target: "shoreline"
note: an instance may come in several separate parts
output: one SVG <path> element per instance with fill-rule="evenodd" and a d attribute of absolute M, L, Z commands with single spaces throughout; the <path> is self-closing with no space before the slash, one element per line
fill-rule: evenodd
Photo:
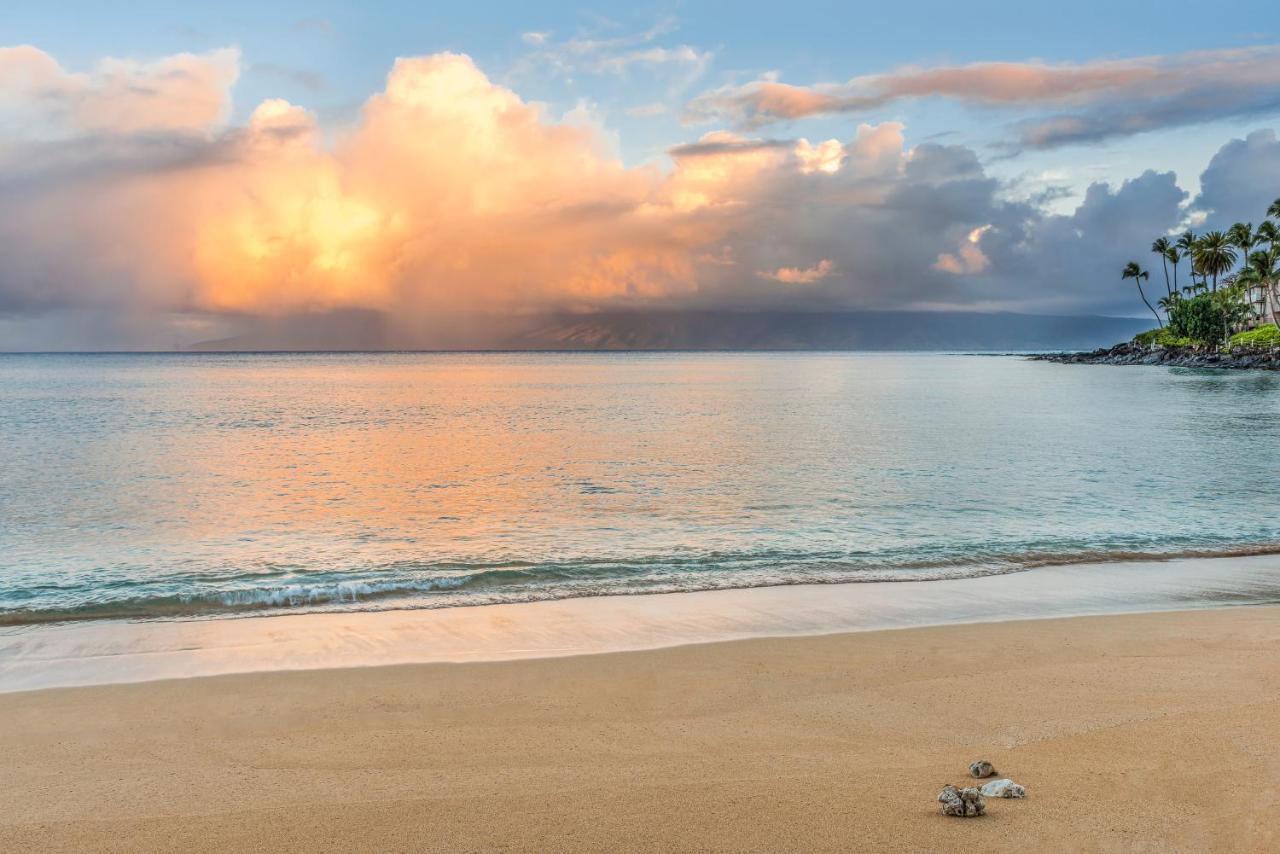
<path fill-rule="evenodd" d="M 262 673 L 0 694 L 0 739 L 10 794 L 0 833 L 22 850 L 515 850 L 945 850 L 968 847 L 998 850 L 1088 849 L 1267 850 L 1277 842 L 1279 745 L 1269 734 L 1280 728 L 1280 606 L 1031 620 L 735 641 L 572 657 Z M 1024 801 L 988 800 L 988 815 L 970 821 L 944 817 L 934 799 L 943 783 L 964 781 L 967 763 L 982 757 L 1029 789 Z"/>
<path fill-rule="evenodd" d="M 1126 366 L 1152 366 L 1246 370 L 1280 371 L 1280 350 L 1240 348 L 1227 353 L 1215 348 L 1171 347 L 1145 346 L 1125 342 L 1106 348 L 1101 348 L 1092 351 L 1030 354 L 1026 358 L 1031 361 L 1041 361 L 1063 364 L 1084 364 Z"/>
<path fill-rule="evenodd" d="M 1153 563 L 1183 560 L 1280 556 L 1280 542 L 1268 541 L 1233 546 L 1190 548 L 1179 551 L 1104 551 L 1081 555 L 1047 552 L 1029 553 L 1018 562 L 979 564 L 939 564 L 904 567 L 887 566 L 884 570 L 860 569 L 855 575 L 823 579 L 802 575 L 794 579 L 723 584 L 723 576 L 701 586 L 661 587 L 562 593 L 557 592 L 535 597 L 425 604 L 448 587 L 426 588 L 426 595 L 411 592 L 411 586 L 349 598 L 315 598 L 294 606 L 264 603 L 207 605 L 207 610 L 194 610 L 190 603 L 175 604 L 175 598 L 97 605 L 82 609 L 0 610 L 0 630 L 51 626 L 261 618 L 333 613 L 373 613 L 524 604 L 559 600 L 714 592 L 733 590 L 881 583 L 922 583 L 1014 574 L 1048 568 L 1117 563 Z"/>
<path fill-rule="evenodd" d="M 552 658 L 677 647 L 754 638 L 776 638 L 1107 614 L 1124 614 L 1280 603 L 1280 553 L 1244 557 L 1192 558 L 1048 566 L 1014 573 L 928 581 L 807 585 L 580 598 L 441 609 L 324 612 L 217 619 L 129 622 L 101 621 L 0 628 L 0 694 L 60 687 L 141 682 L 242 673 L 319 670 L 386 665 Z"/>

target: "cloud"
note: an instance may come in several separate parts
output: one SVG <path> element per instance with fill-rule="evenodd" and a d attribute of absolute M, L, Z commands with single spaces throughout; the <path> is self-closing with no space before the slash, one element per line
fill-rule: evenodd
<path fill-rule="evenodd" d="M 758 272 L 758 276 L 787 284 L 810 284 L 826 278 L 834 271 L 834 263 L 829 259 L 823 259 L 810 267 L 782 267 L 775 270 Z"/>
<path fill-rule="evenodd" d="M 990 267 L 990 260 L 983 252 L 979 245 L 982 237 L 991 226 L 982 226 L 970 232 L 954 252 L 946 252 L 939 254 L 934 264 L 934 269 L 955 275 L 971 275 L 983 272 Z"/>
<path fill-rule="evenodd" d="M 710 52 L 700 51 L 688 45 L 679 45 L 673 48 L 651 47 L 613 54 L 602 54 L 591 61 L 588 67 L 598 72 L 622 74 L 635 65 L 654 66 L 671 65 L 688 67 L 694 74 L 699 75 L 704 71 L 712 56 Z"/>
<path fill-rule="evenodd" d="M 1257 222 L 1263 218 L 1267 209 L 1280 195 L 1280 142 L 1274 129 L 1266 129 L 1253 132 L 1243 139 L 1233 140 L 1222 146 L 1211 160 L 1200 180 L 1201 190 L 1191 207 L 1205 217 L 1204 227 L 1208 229 L 1224 229 L 1236 221 Z"/>
<path fill-rule="evenodd" d="M 756 139 L 746 138 L 730 132 L 719 131 L 706 134 L 697 142 L 687 143 L 672 147 L 668 152 L 673 158 L 690 158 L 789 149 L 795 145 L 795 141 L 782 139 Z"/>
<path fill-rule="evenodd" d="M 985 274 L 967 279 L 1001 282 L 1004 290 L 1013 291 L 1013 281 L 1024 280 L 1030 303 L 1048 310 L 1084 305 L 1104 314 L 1136 314 L 1133 293 L 1120 288 L 1119 270 L 1131 259 L 1152 270 L 1151 287 L 1164 289 L 1162 269 L 1148 250 L 1154 237 L 1171 232 L 1183 224 L 1188 193 L 1177 185 L 1174 173 L 1148 171 L 1115 187 L 1097 182 L 1089 187 L 1081 204 L 1069 214 L 1031 216 L 1016 228 L 1000 223 L 982 235 L 978 243 L 992 263 Z"/>
<path fill-rule="evenodd" d="M 313 116 L 281 99 L 260 104 L 246 126 L 199 137 L 171 127 L 168 133 L 105 132 L 92 122 L 73 139 L 31 138 L 0 163 L 5 208 L 16 212 L 0 225 L 2 301 L 11 308 L 115 304 L 167 311 L 267 314 L 354 308 L 427 316 L 436 311 L 505 310 L 636 300 L 692 286 L 690 249 L 703 225 L 675 221 L 671 191 L 655 168 L 627 169 L 611 157 L 595 128 L 547 121 L 539 109 L 492 82 L 464 55 L 443 54 L 397 61 L 382 92 L 367 100 L 359 126 L 332 148 L 325 145 Z"/>
<path fill-rule="evenodd" d="M 0 162 L 0 191 L 19 214 L 0 226 L 0 247 L 6 260 L 0 288 L 10 309 L 121 305 L 157 311 L 257 315 L 356 309 L 387 312 L 406 324 L 448 312 L 516 312 L 644 305 L 765 305 L 776 297 L 751 270 L 780 270 L 778 281 L 827 284 L 844 268 L 832 252 L 850 241 L 836 237 L 827 252 L 804 245 L 859 203 L 880 203 L 910 158 L 916 175 L 929 182 L 928 156 L 904 151 L 900 125 L 862 126 L 850 143 L 750 140 L 730 134 L 709 134 L 696 144 L 672 151 L 674 166 L 627 168 L 611 157 L 598 127 L 555 121 L 486 77 L 465 55 L 440 54 L 397 61 L 382 92 L 366 101 L 359 124 L 331 147 L 308 112 L 278 98 L 259 105 L 246 125 L 209 134 L 102 134 L 86 131 L 73 140 L 29 139 L 22 156 Z M 882 300 L 852 275 L 825 298 L 854 305 Z M 778 216 L 806 205 L 818 206 L 781 224 Z M 805 269 L 796 256 L 830 262 Z M 813 233 L 797 233 L 807 217 Z"/>
<path fill-rule="evenodd" d="M 930 68 L 905 68 L 890 73 L 860 77 L 845 82 L 798 86 L 780 82 L 775 73 L 746 84 L 719 88 L 699 95 L 686 106 L 686 118 L 691 121 L 727 121 L 741 128 L 757 128 L 776 122 L 822 115 L 865 112 L 909 99 L 942 98 L 980 107 L 1051 112 L 1022 122 L 1015 127 L 1016 147 L 1044 149 L 1075 143 L 1084 143 L 1226 118 L 1270 115 L 1280 112 L 1280 46 L 1275 45 L 1070 64 L 992 62 Z"/>
<path fill-rule="evenodd" d="M 771 139 L 749 138 L 727 131 L 705 133 L 697 142 L 681 144 L 668 149 L 668 154 L 677 159 L 685 159 L 734 154 L 747 154 L 761 152 L 790 152 L 795 156 L 800 172 L 807 174 L 817 172 L 832 174 L 838 171 L 848 154 L 846 147 L 836 138 L 812 145 L 807 139 Z"/>
<path fill-rule="evenodd" d="M 547 123 L 538 109 L 493 83 L 463 55 L 443 54 L 397 61 L 384 90 L 366 103 L 360 128 L 332 153 L 309 141 L 265 139 L 245 155 L 241 192 L 216 203 L 216 214 L 201 226 L 196 254 L 199 303 L 220 310 L 270 311 L 354 307 L 385 309 L 411 304 L 421 311 L 494 306 L 514 310 L 563 298 L 602 299 L 655 292 L 671 286 L 670 272 L 682 263 L 679 254 L 658 244 L 647 246 L 645 217 L 637 210 L 654 191 L 655 173 L 627 170 L 607 156 L 598 133 L 588 125 Z M 282 103 L 255 114 L 248 138 L 259 140 L 267 122 L 307 127 L 306 115 Z"/>
<path fill-rule="evenodd" d="M 0 47 L 0 123 L 6 128 L 28 127 L 47 133 L 105 132 L 206 131 L 224 122 L 230 105 L 230 89 L 239 75 L 239 51 L 231 47 L 204 54 L 178 54 L 147 63 L 128 59 L 104 59 L 89 73 L 66 72 L 50 55 L 32 46 Z"/>
<path fill-rule="evenodd" d="M 610 154 L 609 139 L 591 122 L 558 120 L 487 77 L 467 56 L 447 53 L 398 60 L 351 128 L 334 139 L 306 109 L 277 98 L 260 103 L 244 126 L 226 126 L 212 109 L 199 121 L 150 97 L 145 122 L 131 105 L 115 115 L 58 111 L 59 122 L 3 124 L 11 139 L 0 152 L 0 312 L 133 317 L 118 328 L 138 329 L 140 316 L 196 318 L 200 327 L 222 329 L 237 318 L 299 323 L 312 316 L 381 317 L 406 340 L 420 330 L 464 316 L 630 308 L 996 308 L 1045 312 L 1137 314 L 1131 290 L 1119 288 L 1118 269 L 1184 220 L 1186 195 L 1170 173 L 1147 172 L 1117 187 L 1096 183 L 1074 211 L 1053 215 L 1034 199 L 1015 199 L 968 147 L 930 142 L 908 147 L 901 123 L 861 124 L 849 140 L 757 139 L 721 131 L 671 150 L 670 164 L 627 167 Z M 1200 206 L 1241 219 L 1261 213 L 1234 208 L 1253 184 L 1271 182 L 1276 166 L 1275 133 L 1262 132 L 1224 146 L 1206 172 Z M 230 74 L 206 74 L 202 103 L 227 105 Z M 109 84 L 38 61 L 93 99 Z M 41 111 L 46 102 L 37 94 L 5 104 L 17 116 Z M 131 68 L 169 68 L 164 59 Z"/>
<path fill-rule="evenodd" d="M 818 172 L 833 174 L 839 170 L 846 156 L 845 147 L 836 139 L 830 139 L 817 144 L 811 144 L 807 139 L 801 138 L 796 144 L 794 152 L 800 164 L 800 172 L 807 174 Z"/>
<path fill-rule="evenodd" d="M 563 76 L 583 74 L 624 76 L 641 69 L 647 74 L 662 74 L 668 78 L 672 92 L 681 91 L 702 76 L 714 58 L 714 53 L 688 44 L 659 44 L 658 40 L 675 30 L 675 20 L 664 19 L 645 31 L 604 37 L 589 33 L 556 42 L 550 32 L 526 32 L 520 38 L 535 49 L 515 64 L 514 72 L 517 77 L 541 69 Z"/>

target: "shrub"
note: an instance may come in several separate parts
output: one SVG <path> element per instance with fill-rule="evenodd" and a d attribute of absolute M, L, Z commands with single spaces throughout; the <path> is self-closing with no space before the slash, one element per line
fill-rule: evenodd
<path fill-rule="evenodd" d="M 1193 346 L 1198 343 L 1187 337 L 1181 337 L 1174 335 L 1166 326 L 1159 329 L 1150 330 L 1136 335 L 1133 340 L 1133 344 L 1144 347 L 1160 347 L 1169 348 Z"/>
<path fill-rule="evenodd" d="M 1168 329 L 1174 337 L 1191 339 L 1201 344 L 1218 344 L 1224 340 L 1230 327 L 1244 315 L 1246 308 L 1236 293 L 1226 289 L 1217 292 L 1205 293 L 1186 299 L 1179 300 L 1170 308 Z"/>
<path fill-rule="evenodd" d="M 1280 329 L 1274 324 L 1265 324 L 1249 331 L 1238 333 L 1232 336 L 1227 343 L 1227 349 L 1246 348 L 1264 349 L 1269 348 L 1280 348 Z"/>

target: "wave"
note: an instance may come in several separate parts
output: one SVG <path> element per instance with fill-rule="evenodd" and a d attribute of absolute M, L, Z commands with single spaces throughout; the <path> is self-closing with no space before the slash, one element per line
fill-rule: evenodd
<path fill-rule="evenodd" d="M 0 628 L 90 620 L 146 620 L 214 618 L 321 611 L 366 610 L 411 610 L 541 601 L 596 596 L 655 594 L 796 585 L 880 582 L 922 582 L 1015 573 L 1044 567 L 1082 564 L 1239 557 L 1280 554 L 1280 543 L 1144 550 L 1135 549 L 1032 550 L 1014 554 L 986 553 L 885 561 L 882 556 L 769 551 L 738 555 L 721 554 L 545 563 L 510 561 L 499 564 L 438 563 L 401 565 L 344 573 L 296 572 L 287 578 L 263 572 L 241 572 L 220 577 L 218 586 L 188 578 L 186 590 L 156 590 L 156 582 L 119 580 L 96 590 L 79 589 L 82 601 L 0 608 Z M 76 585 L 45 585 L 63 594 L 77 589 Z"/>

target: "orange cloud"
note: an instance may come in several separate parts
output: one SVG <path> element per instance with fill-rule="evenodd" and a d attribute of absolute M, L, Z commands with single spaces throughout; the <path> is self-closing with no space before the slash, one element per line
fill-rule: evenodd
<path fill-rule="evenodd" d="M 23 81 L 26 94 L 5 107 L 29 113 L 47 107 L 49 91 L 61 92 L 59 112 L 42 125 L 25 125 L 32 139 L 0 155 L 0 174 L 23 193 L 18 215 L 0 229 L 0 243 L 30 250 L 7 265 L 6 298 L 24 304 L 98 304 L 255 315 L 367 308 L 405 319 L 471 311 L 516 312 L 626 304 L 678 298 L 707 285 L 707 250 L 738 226 L 758 192 L 779 174 L 799 174 L 787 151 L 724 153 L 677 160 L 669 172 L 652 165 L 629 169 L 611 155 L 599 129 L 547 119 L 540 108 L 491 81 L 465 56 L 448 53 L 397 61 L 383 91 L 367 100 L 358 125 L 328 144 L 310 113 L 281 99 L 260 104 L 243 128 L 220 128 L 236 72 L 234 51 L 140 63 L 104 62 L 91 76 L 71 74 L 39 50 L 17 49 L 3 53 L 5 82 Z M 148 75 L 162 77 L 133 100 L 116 89 Z M 74 147 L 56 142 L 76 135 Z"/>
<path fill-rule="evenodd" d="M 420 314 L 478 309 L 512 311 L 622 303 L 671 297 L 697 290 L 702 249 L 732 228 L 734 208 L 747 203 L 755 182 L 778 168 L 794 169 L 783 153 L 725 154 L 680 160 L 669 174 L 652 167 L 628 169 L 608 154 L 597 130 L 547 121 L 539 108 L 489 80 L 465 55 L 443 54 L 397 61 L 382 92 L 365 103 L 361 124 L 330 149 L 323 146 L 312 116 L 282 100 L 263 103 L 237 138 L 235 162 L 181 178 L 182 207 L 192 212 L 192 298 L 196 307 L 219 311 L 273 313 L 354 307 Z"/>
<path fill-rule="evenodd" d="M 0 48 L 0 115 L 13 110 L 18 120 L 43 123 L 56 130 L 101 131 L 117 133 L 164 130 L 201 131 L 223 122 L 230 104 L 229 90 L 239 76 L 239 50 L 230 47 L 201 55 L 183 53 L 150 62 L 106 58 L 90 73 L 70 73 L 48 54 L 30 45 Z"/>
<path fill-rule="evenodd" d="M 834 263 L 829 259 L 823 259 L 809 267 L 783 267 L 775 270 L 761 272 L 759 276 L 788 284 L 810 284 L 826 278 L 834 272 Z"/>
<path fill-rule="evenodd" d="M 954 275 L 970 275 L 983 272 L 989 268 L 991 262 L 979 246 L 981 238 L 992 226 L 986 225 L 972 230 L 961 244 L 954 252 L 940 253 L 934 265 L 934 269 Z"/>
<path fill-rule="evenodd" d="M 957 252 L 947 235 L 965 233 L 993 216 L 938 202 L 952 176 L 972 176 L 977 160 L 963 150 L 933 146 L 907 150 L 901 124 L 861 125 L 852 141 L 760 140 L 720 131 L 670 151 L 672 165 L 629 168 L 612 156 L 606 135 L 589 123 L 555 119 L 488 78 L 467 56 L 447 53 L 399 60 L 353 126 L 331 138 L 305 109 L 276 98 L 260 104 L 242 128 L 221 125 L 235 71 L 232 54 L 127 64 L 134 74 L 197 62 L 184 78 L 192 108 L 155 94 L 144 109 L 122 102 L 113 113 L 67 113 L 60 127 L 42 127 L 22 147 L 0 152 L 0 168 L 15 215 L 0 225 L 4 262 L 0 299 L 22 306 L 93 306 L 230 315 L 281 316 L 350 310 L 373 310 L 415 331 L 446 317 L 653 306 L 768 305 L 794 298 L 799 284 L 809 297 L 848 305 L 883 304 L 887 281 L 899 301 L 911 287 L 927 292 L 933 258 Z M 7 68 L 62 81 L 73 75 L 29 52 Z M 115 85 L 100 67 L 78 91 L 91 101 Z M 929 210 L 929 229 L 909 227 L 917 203 Z M 910 239 L 909 251 L 885 251 L 888 242 Z M 919 258 L 917 274 L 905 277 L 900 266 Z M 938 209 L 959 220 L 934 227 Z M 57 142 L 78 132 L 74 146 Z"/>
<path fill-rule="evenodd" d="M 830 139 L 815 145 L 802 138 L 797 143 L 794 153 L 800 164 L 800 171 L 806 174 L 815 173 L 833 174 L 839 170 L 846 156 L 846 149 L 837 139 Z"/>
<path fill-rule="evenodd" d="M 821 115 L 867 111 L 906 99 L 937 97 L 975 105 L 1072 112 L 1034 119 L 1018 129 L 1022 145 L 1046 147 L 1242 115 L 1271 115 L 1275 107 L 1274 91 L 1280 84 L 1280 46 L 1269 45 L 1074 64 L 1050 64 L 1039 62 L 988 62 L 932 68 L 903 68 L 890 73 L 864 76 L 844 82 L 802 86 L 780 83 L 773 74 L 743 85 L 721 87 L 694 98 L 686 108 L 686 117 L 692 121 L 725 120 L 749 128 Z"/>

